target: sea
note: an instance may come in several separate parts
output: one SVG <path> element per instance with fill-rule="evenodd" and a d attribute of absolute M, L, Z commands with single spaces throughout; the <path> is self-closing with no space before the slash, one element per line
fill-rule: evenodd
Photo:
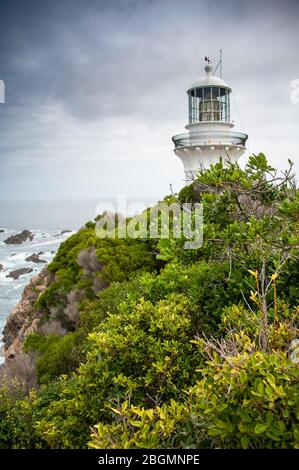
<path fill-rule="evenodd" d="M 23 290 L 33 276 L 39 273 L 46 263 L 36 263 L 25 260 L 31 255 L 40 253 L 40 259 L 50 262 L 57 251 L 61 243 L 83 226 L 88 220 L 93 220 L 103 205 L 103 201 L 93 200 L 71 200 L 65 201 L 54 200 L 50 201 L 0 201 L 0 230 L 4 230 L 0 234 L 0 263 L 3 267 L 0 271 L 0 364 L 4 361 L 3 352 L 2 333 L 7 317 L 20 300 Z M 27 241 L 19 245 L 8 245 L 4 243 L 7 238 L 20 232 L 25 229 L 29 230 L 34 234 L 33 241 Z M 148 198 L 147 200 L 137 201 L 131 200 L 127 202 L 128 207 L 147 207 L 155 203 L 155 198 Z M 21 276 L 15 280 L 7 276 L 12 271 L 21 268 L 31 268 L 32 272 Z M 117 201 L 112 199 L 106 203 L 117 210 Z"/>

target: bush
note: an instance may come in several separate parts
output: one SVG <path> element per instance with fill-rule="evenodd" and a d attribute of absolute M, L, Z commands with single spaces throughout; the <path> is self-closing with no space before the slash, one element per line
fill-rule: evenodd
<path fill-rule="evenodd" d="M 36 360 L 36 373 L 39 384 L 43 384 L 48 383 L 63 374 L 70 374 L 79 364 L 80 356 L 78 347 L 80 338 L 78 333 L 69 333 L 65 336 L 61 337 L 53 335 L 46 336 L 37 334 L 29 335 L 26 340 L 25 347 L 25 351 L 33 351 L 39 354 Z"/>
<path fill-rule="evenodd" d="M 290 364 L 282 353 L 265 354 L 257 352 L 251 355 L 245 353 L 236 358 L 230 358 L 227 363 L 216 357 L 201 372 L 204 377 L 193 387 L 189 391 L 187 400 L 179 403 L 173 400 L 168 404 L 149 409 L 124 403 L 116 409 L 112 408 L 114 419 L 111 424 L 100 423 L 94 427 L 89 445 L 92 448 L 246 448 L 299 448 L 299 429 L 298 425 L 299 411 L 298 367 Z M 229 362 L 233 362 L 234 369 Z"/>
<path fill-rule="evenodd" d="M 126 401 L 117 409 L 111 408 L 115 418 L 111 424 L 106 424 L 100 423 L 94 427 L 89 444 L 89 448 L 103 449 L 110 448 L 114 449 L 149 448 L 193 448 L 196 428 L 191 422 L 188 404 L 184 403 L 179 403 L 172 399 L 169 404 L 163 403 L 161 407 L 147 409 L 131 405 Z"/>
<path fill-rule="evenodd" d="M 145 241 L 133 239 L 103 239 L 98 243 L 97 256 L 100 261 L 104 265 L 100 275 L 103 281 L 108 284 L 119 281 L 120 282 L 126 281 L 142 271 L 154 271 L 156 265 L 155 256 L 150 247 L 150 244 Z"/>
<path fill-rule="evenodd" d="M 299 429 L 298 425 L 299 411 L 299 368 L 288 362 L 284 354 L 280 352 L 274 352 L 269 355 L 257 352 L 251 355 L 244 353 L 237 357 L 228 360 L 221 363 L 217 357 L 201 371 L 205 376 L 191 391 L 191 398 L 195 403 L 195 410 L 201 415 L 204 420 L 207 433 L 210 437 L 210 443 L 213 447 L 228 448 L 299 448 Z"/>
<path fill-rule="evenodd" d="M 281 177 L 271 168 L 263 154 L 251 156 L 245 171 L 236 164 L 219 163 L 198 176 L 195 181 L 178 195 L 179 201 L 202 201 L 204 208 L 204 236 L 202 248 L 194 250 L 184 250 L 185 237 L 156 240 L 124 239 L 97 239 L 92 221 L 64 242 L 49 267 L 54 279 L 50 286 L 42 293 L 30 315 L 49 321 L 39 326 L 39 333 L 27 338 L 24 355 L 35 359 L 39 390 L 24 397 L 24 390 L 0 389 L 0 443 L 1 447 L 98 448 L 156 447 L 167 448 L 298 448 L 298 368 L 288 359 L 291 342 L 298 337 L 298 195 L 290 167 Z M 172 194 L 163 201 L 169 205 L 177 200 Z M 26 373 L 33 368 L 26 361 L 21 364 Z"/>
<path fill-rule="evenodd" d="M 108 406 L 129 396 L 139 404 L 149 406 L 155 399 L 162 403 L 165 400 L 181 396 L 182 390 L 188 384 L 194 383 L 194 375 L 196 364 L 192 353 L 193 347 L 189 340 L 193 311 L 192 305 L 183 295 L 172 295 L 166 300 L 158 302 L 156 306 L 149 302 L 141 301 L 132 305 L 121 304 L 119 314 L 110 315 L 101 325 L 101 331 L 90 335 L 91 344 L 86 363 L 80 366 L 78 376 L 65 385 L 63 395 L 49 406 L 47 414 L 39 424 L 38 432 L 48 445 L 58 447 L 70 447 L 85 446 L 89 436 L 89 427 L 100 420 L 110 420 L 111 416 Z"/>
<path fill-rule="evenodd" d="M 0 388 L 0 449 L 19 448 L 31 448 L 35 446 L 35 440 L 34 421 L 33 410 L 35 410 L 36 396 L 36 392 L 32 391 L 24 398 L 23 389 L 16 384 L 11 384 L 9 389 L 5 387 Z"/>

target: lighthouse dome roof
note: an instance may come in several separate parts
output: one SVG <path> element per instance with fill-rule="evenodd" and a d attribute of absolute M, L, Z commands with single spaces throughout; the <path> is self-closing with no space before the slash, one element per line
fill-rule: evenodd
<path fill-rule="evenodd" d="M 208 86 L 212 86 L 226 88 L 230 90 L 231 92 L 231 87 L 221 78 L 214 75 L 212 75 L 212 67 L 210 64 L 205 66 L 206 75 L 200 78 L 191 85 L 188 89 L 188 91 L 192 89 L 197 88 Z"/>

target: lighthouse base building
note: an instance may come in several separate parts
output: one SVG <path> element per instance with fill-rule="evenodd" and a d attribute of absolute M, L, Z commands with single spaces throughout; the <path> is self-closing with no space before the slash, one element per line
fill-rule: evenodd
<path fill-rule="evenodd" d="M 176 135 L 172 139 L 175 145 L 175 153 L 181 160 L 184 166 L 186 181 L 192 181 L 199 169 L 207 169 L 211 164 L 215 164 L 222 158 L 224 162 L 230 161 L 235 163 L 246 150 L 245 144 L 248 137 L 246 134 L 234 131 L 234 125 L 230 120 L 230 96 L 232 89 L 220 78 L 212 74 L 213 69 L 211 64 L 206 64 L 205 69 L 206 75 L 191 85 L 191 87 L 187 90 L 189 111 L 189 123 L 185 126 L 188 132 Z"/>

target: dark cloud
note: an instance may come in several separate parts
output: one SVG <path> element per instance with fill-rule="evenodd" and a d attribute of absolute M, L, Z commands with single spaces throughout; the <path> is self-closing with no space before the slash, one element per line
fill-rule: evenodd
<path fill-rule="evenodd" d="M 157 161 L 161 163 L 161 173 L 166 179 L 157 183 L 157 195 L 167 191 L 169 181 L 181 182 L 181 166 L 172 154 L 171 135 L 182 130 L 187 118 L 185 89 L 202 73 L 202 57 L 207 54 L 217 60 L 220 46 L 224 51 L 224 77 L 233 86 L 242 120 L 251 137 L 250 141 L 251 149 L 268 151 L 274 160 L 279 161 L 278 149 L 284 151 L 287 158 L 297 151 L 298 106 L 290 105 L 290 81 L 299 75 L 297 56 L 299 3 L 295 1 L 185 0 L 161 0 L 157 1 L 129 0 L 68 0 L 34 1 L 2 0 L 0 22 L 0 76 L 6 83 L 6 106 L 0 105 L 0 147 L 2 192 L 9 198 L 13 187 L 15 195 L 23 187 L 34 197 L 47 196 L 46 185 L 30 184 L 31 179 L 37 180 L 39 172 L 48 175 L 49 185 L 55 184 L 63 196 L 65 185 L 63 177 L 67 174 L 77 184 L 68 188 L 77 194 L 79 184 L 84 195 L 89 190 L 94 196 L 109 189 L 106 184 L 112 171 L 115 176 L 115 162 L 126 162 L 127 172 L 121 172 L 131 191 L 137 159 L 149 162 L 145 166 L 153 171 Z M 26 180 L 19 184 L 20 176 L 17 170 L 22 167 Z M 100 185 L 94 180 L 94 169 L 97 163 Z M 83 168 L 84 180 L 77 177 L 78 168 Z M 55 178 L 55 168 L 60 176 Z"/>

